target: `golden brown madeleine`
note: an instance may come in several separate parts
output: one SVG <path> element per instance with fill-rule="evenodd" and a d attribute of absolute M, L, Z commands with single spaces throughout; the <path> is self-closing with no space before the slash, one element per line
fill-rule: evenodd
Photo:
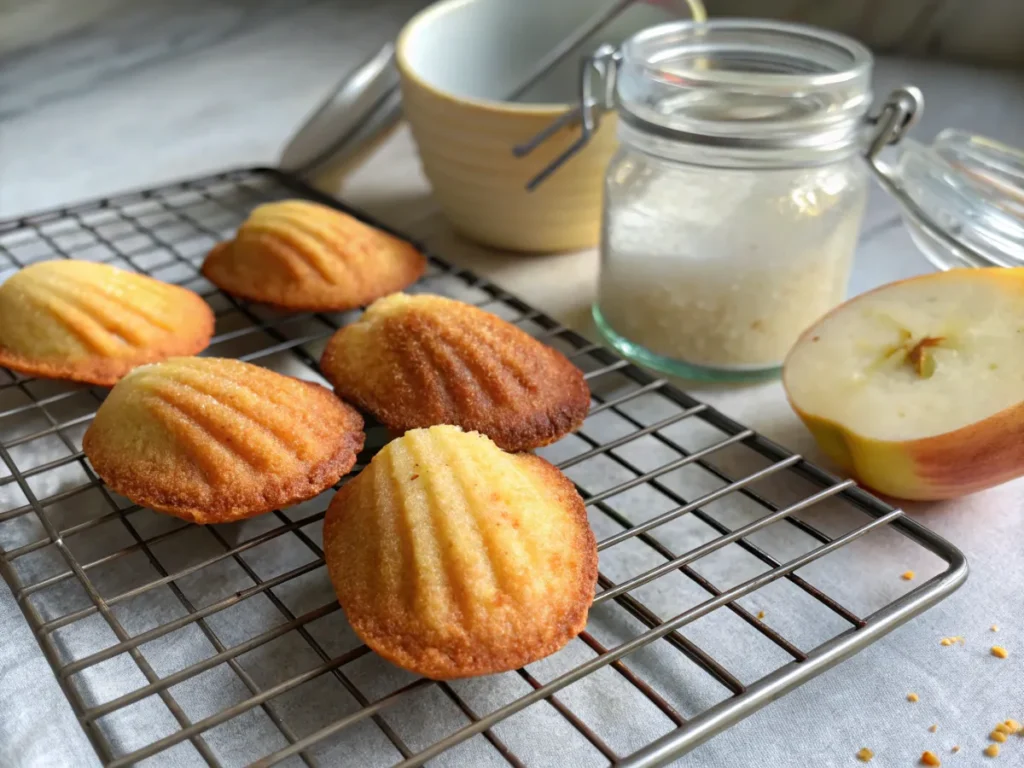
<path fill-rule="evenodd" d="M 324 552 L 332 582 L 351 625 L 371 649 L 399 666 L 435 679 L 483 675 L 517 668 L 554 653 L 584 629 L 594 594 L 599 556 L 583 503 L 571 482 L 549 463 L 531 454 L 506 454 L 485 436 L 449 426 L 413 430 L 388 444 L 355 479 L 347 483 L 332 500 L 325 519 Z"/>
<path fill-rule="evenodd" d="M 71 260 L 39 262 L 20 270 L 0 286 L 0 365 L 26 374 L 110 386 L 136 366 L 174 356 L 195 354 L 208 347 L 214 326 L 213 312 L 201 297 L 186 289 L 104 264 Z"/>
<path fill-rule="evenodd" d="M 589 409 L 590 394 L 582 373 L 557 351 L 545 345 L 509 323 L 481 309 L 441 296 L 395 294 L 374 302 L 358 322 L 340 329 L 328 343 L 321 360 L 321 368 L 340 396 L 375 415 L 388 428 L 399 433 L 414 428 L 449 423 L 486 434 L 505 450 L 522 451 L 552 443 L 581 425 Z"/>
<path fill-rule="evenodd" d="M 98 474 L 114 490 L 138 504 L 201 524 L 233 521 L 311 498 L 331 486 L 352 467 L 364 441 L 361 416 L 323 387 L 236 360 L 212 358 L 176 358 L 162 363 L 138 368 L 116 385 L 99 409 L 83 440 L 84 451 Z"/>
<path fill-rule="evenodd" d="M 292 200 L 266 204 L 255 208 L 239 229 L 234 240 L 220 243 L 211 250 L 201 270 L 210 281 L 230 294 L 288 309 L 323 311 L 338 311 L 358 307 L 413 283 L 425 271 L 426 259 L 414 246 L 337 210 L 307 201 Z"/>

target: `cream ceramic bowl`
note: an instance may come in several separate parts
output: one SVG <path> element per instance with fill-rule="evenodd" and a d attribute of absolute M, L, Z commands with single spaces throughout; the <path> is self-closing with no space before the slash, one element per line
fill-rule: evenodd
<path fill-rule="evenodd" d="M 616 147 L 615 120 L 606 116 L 592 142 L 534 192 L 527 192 L 524 185 L 578 136 L 578 126 L 565 129 L 524 159 L 514 158 L 511 148 L 533 136 L 568 109 L 576 91 L 580 57 L 604 42 L 616 44 L 637 31 L 679 15 L 665 8 L 638 2 L 618 17 L 525 94 L 520 104 L 501 100 L 525 79 L 537 61 L 603 5 L 591 0 L 444 0 L 417 14 L 401 32 L 395 48 L 401 83 L 403 109 L 418 147 L 422 165 L 441 208 L 457 230 L 481 243 L 510 250 L 533 252 L 571 250 L 595 245 L 599 238 L 604 171 Z"/>

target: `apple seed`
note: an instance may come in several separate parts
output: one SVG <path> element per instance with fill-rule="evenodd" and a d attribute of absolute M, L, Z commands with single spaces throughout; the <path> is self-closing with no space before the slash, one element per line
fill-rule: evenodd
<path fill-rule="evenodd" d="M 924 378 L 929 378 L 934 374 L 936 365 L 934 358 L 927 350 L 931 347 L 938 347 L 945 339 L 945 337 L 924 337 L 913 346 L 907 354 L 906 359 L 915 369 L 919 377 Z"/>

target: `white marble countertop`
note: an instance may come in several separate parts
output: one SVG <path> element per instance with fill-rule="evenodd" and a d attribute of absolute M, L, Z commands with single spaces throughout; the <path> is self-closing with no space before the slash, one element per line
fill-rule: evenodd
<path fill-rule="evenodd" d="M 63 61 L 24 57 L 0 76 L 0 218 L 236 166 L 274 164 L 284 141 L 335 80 L 394 33 L 417 2 L 391 4 L 386 11 L 368 0 L 339 13 L 334 4 L 311 2 L 240 25 L 227 13 L 201 35 L 183 35 L 185 54 L 171 47 L 161 55 L 130 55 L 117 66 L 93 64 L 91 74 L 75 62 L 89 51 L 66 48 Z M 953 742 L 964 748 L 944 765 L 981 765 L 987 724 L 1010 717 L 1024 720 L 1024 553 L 1018 543 L 1024 487 L 1018 482 L 958 502 L 913 506 L 910 513 L 960 546 L 970 560 L 973 574 L 965 587 L 928 614 L 693 752 L 686 765 L 849 766 L 858 747 L 885 742 L 888 751 L 875 759 L 878 765 L 913 765 L 924 748 L 937 748 L 945 759 Z M 344 199 L 417 237 L 454 262 L 472 268 L 566 322 L 589 330 L 589 304 L 596 272 L 595 252 L 526 257 L 478 248 L 456 236 L 436 210 L 407 131 L 399 130 L 346 184 Z M 53 766 L 55 743 L 66 765 L 90 765 L 91 752 L 50 675 L 6 588 L 0 588 L 0 621 L 7 653 L 0 669 L 0 718 L 19 716 L 32 723 L 17 744 L 0 744 L 0 765 Z M 946 126 L 975 131 L 1022 145 L 1024 74 L 887 58 L 877 67 L 876 92 L 906 81 L 921 86 L 928 106 L 915 134 L 926 140 Z M 879 192 L 871 198 L 851 287 L 855 292 L 898 278 L 931 270 L 902 227 L 894 204 Z M 690 391 L 788 447 L 817 459 L 816 449 L 787 406 L 777 381 L 745 387 L 686 386 Z M 1004 628 L 999 640 L 1012 651 L 1009 659 L 999 663 L 986 656 L 988 626 L 995 623 Z M 939 637 L 967 635 L 967 655 L 938 654 Z M 911 717 L 903 714 L 905 692 L 917 689 L 926 703 Z M 919 660 L 899 667 L 916 673 L 887 674 L 893 658 Z M 1024 743 L 1007 756 L 1004 764 L 1024 765 Z M 938 737 L 925 731 L 932 721 L 942 724 Z"/>

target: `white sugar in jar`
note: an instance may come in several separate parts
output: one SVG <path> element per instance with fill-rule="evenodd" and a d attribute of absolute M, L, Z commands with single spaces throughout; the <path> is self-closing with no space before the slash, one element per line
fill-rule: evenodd
<path fill-rule="evenodd" d="M 641 32 L 622 46 L 615 84 L 621 145 L 606 175 L 599 290 L 593 314 L 603 334 L 619 350 L 650 367 L 686 377 L 732 379 L 760 375 L 777 369 L 801 332 L 844 298 L 867 192 L 869 170 L 861 154 L 865 113 L 870 101 L 871 53 L 853 40 L 814 28 L 769 22 L 725 20 L 698 25 L 688 22 L 667 24 Z"/>
<path fill-rule="evenodd" d="M 704 171 L 687 168 L 652 168 L 653 161 L 624 149 L 616 162 L 619 175 L 608 180 L 598 301 L 599 321 L 633 357 L 657 356 L 655 367 L 693 376 L 706 372 L 755 372 L 778 367 L 800 332 L 844 299 L 868 183 L 859 158 L 822 168 L 763 171 L 719 169 L 712 177 L 693 179 Z M 705 371 L 683 370 L 675 362 Z"/>

